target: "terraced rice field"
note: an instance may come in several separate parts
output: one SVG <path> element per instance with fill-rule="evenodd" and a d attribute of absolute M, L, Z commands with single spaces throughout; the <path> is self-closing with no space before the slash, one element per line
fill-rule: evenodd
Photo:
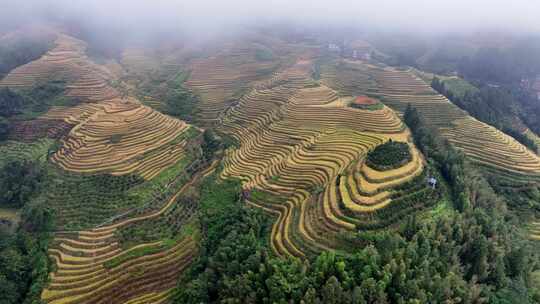
<path fill-rule="evenodd" d="M 191 76 L 186 83 L 187 87 L 193 90 L 201 99 L 199 121 L 204 124 L 210 124 L 215 123 L 218 117 L 231 103 L 234 99 L 240 97 L 244 90 L 249 89 L 249 84 L 254 82 L 270 74 L 276 69 L 278 64 L 275 60 L 259 61 L 255 60 L 255 48 L 249 44 L 243 47 L 237 46 L 226 46 L 216 55 L 201 59 L 196 60 L 190 64 Z"/>
<path fill-rule="evenodd" d="M 372 75 L 368 73 L 369 69 L 367 66 L 346 64 L 345 62 L 338 62 L 332 61 L 330 62 L 324 62 L 321 66 L 321 82 L 328 86 L 333 88 L 344 95 L 352 96 L 367 95 L 377 93 L 376 87 L 376 83 Z"/>
<path fill-rule="evenodd" d="M 157 85 L 154 83 L 144 83 L 150 82 L 156 79 L 168 79 L 174 76 L 180 71 L 185 69 L 188 61 L 188 58 L 193 55 L 194 50 L 186 47 L 184 48 L 176 49 L 166 53 L 160 52 L 153 50 L 138 48 L 130 48 L 125 50 L 122 54 L 119 64 L 123 71 L 123 80 L 128 84 L 136 87 L 141 85 Z"/>
<path fill-rule="evenodd" d="M 130 173 L 138 175 L 150 181 L 128 187 L 130 192 L 120 198 L 116 190 L 106 206 L 96 206 L 100 201 L 88 197 L 85 205 L 77 207 L 63 199 L 50 198 L 56 203 L 52 207 L 60 210 L 60 224 L 69 225 L 71 220 L 79 223 L 83 214 L 90 214 L 87 220 L 94 228 L 77 231 L 62 231 L 55 234 L 55 240 L 49 251 L 58 268 L 51 275 L 51 281 L 42 294 L 42 299 L 47 303 L 160 303 L 168 302 L 168 297 L 179 276 L 197 253 L 197 231 L 184 231 L 186 225 L 193 221 L 194 207 L 179 200 L 186 188 L 196 180 L 196 177 L 188 184 L 184 175 L 187 165 L 178 166 L 190 151 L 184 148 L 196 149 L 199 131 L 181 121 L 156 112 L 132 99 L 115 99 L 97 103 L 85 104 L 69 108 L 54 107 L 42 119 L 63 117 L 77 125 L 62 141 L 62 146 L 51 158 L 52 162 L 67 170 L 77 173 L 108 173 L 125 176 Z M 173 233 L 165 238 L 150 232 L 147 240 L 134 239 L 129 233 L 132 227 L 166 230 L 174 229 Z M 144 194 L 149 201 L 142 205 L 129 205 L 132 200 Z M 51 193 L 63 194 L 55 190 L 51 188 Z M 66 187 L 64 181 L 58 187 Z M 105 192 L 96 195 L 106 197 Z M 110 219 L 102 222 L 105 215 Z M 125 196 L 126 201 L 120 200 Z"/>
<path fill-rule="evenodd" d="M 228 151 L 221 177 L 237 177 L 244 181 L 245 196 L 248 203 L 276 215 L 277 219 L 272 229 L 271 246 L 278 255 L 304 257 L 326 249 L 343 249 L 343 233 L 360 229 L 369 229 L 388 226 L 398 220 L 386 221 L 388 211 L 395 208 L 404 212 L 394 212 L 399 216 L 423 206 L 421 201 L 431 193 L 422 183 L 415 182 L 417 178 L 421 178 L 424 166 L 422 158 L 410 141 L 409 133 L 394 112 L 387 107 L 374 111 L 369 111 L 351 108 L 342 102 L 335 91 L 324 85 L 313 87 L 313 80 L 309 77 L 312 61 L 304 59 L 265 82 L 261 83 L 243 97 L 221 117 L 222 129 L 238 141 L 240 147 Z M 400 168 L 386 172 L 377 172 L 364 165 L 363 159 L 369 150 L 390 139 L 409 142 L 414 156 L 412 161 Z M 400 196 L 418 195 L 411 206 L 400 206 Z"/>
<path fill-rule="evenodd" d="M 268 60 L 255 60 L 255 46 L 249 43 L 244 47 L 228 45 L 215 55 L 194 60 L 188 65 L 191 73 L 186 85 L 201 97 L 198 120 L 204 125 L 213 125 L 236 141 L 239 145 L 226 150 L 220 178 L 240 178 L 243 182 L 243 197 L 248 204 L 276 215 L 269 241 L 274 252 L 281 256 L 309 257 L 324 250 L 348 250 L 349 233 L 394 226 L 408 215 L 437 201 L 439 193 L 426 186 L 425 161 L 412 142 L 411 136 L 399 117 L 409 102 L 418 108 L 430 124 L 477 163 L 510 177 L 517 176 L 524 180 L 540 176 L 540 162 L 537 156 L 503 133 L 472 118 L 438 94 L 412 73 L 358 62 L 344 62 L 322 66 L 320 82 L 311 79 L 312 55 L 297 55 L 293 65 L 279 57 Z M 153 110 L 132 97 L 118 98 L 118 93 L 107 83 L 121 80 L 105 68 L 94 64 L 84 56 L 85 43 L 67 36 L 59 35 L 54 49 L 40 59 L 14 70 L 1 84 L 17 87 L 31 86 L 52 72 L 76 80 L 68 85 L 68 95 L 94 102 L 71 107 L 54 107 L 38 119 L 64 122 L 73 127 L 61 140 L 61 147 L 49 158 L 64 175 L 84 177 L 105 173 L 126 178 L 130 190 L 143 192 L 142 187 L 158 180 L 145 195 L 155 198 L 142 205 L 127 193 L 125 197 L 109 197 L 104 193 L 97 193 L 99 200 L 88 196 L 83 207 L 80 198 L 67 203 L 62 198 L 67 192 L 60 184 L 58 197 L 51 194 L 52 207 L 60 211 L 62 228 L 95 210 L 85 226 L 73 231 L 58 231 L 49 251 L 57 266 L 41 298 L 47 303 L 165 303 L 178 277 L 197 253 L 198 229 L 194 229 L 196 203 L 183 200 L 186 190 L 217 167 L 217 162 L 186 180 L 181 173 L 189 171 L 182 159 L 199 147 L 194 138 L 201 130 Z M 378 171 L 365 165 L 364 159 L 369 151 L 391 139 L 408 143 L 413 159 L 397 169 Z M 177 57 L 160 60 L 142 50 L 129 50 L 123 54 L 122 69 L 136 78 L 145 73 L 165 73 L 175 76 L 179 61 Z M 364 95 L 380 99 L 386 106 L 369 110 L 349 107 L 351 97 Z M 39 157 L 54 143 L 49 138 L 21 146 L 31 157 Z M 104 197 L 111 205 L 102 206 Z"/>
<path fill-rule="evenodd" d="M 85 54 L 86 46 L 85 42 L 64 34 L 58 34 L 55 43 L 55 47 L 39 59 L 19 67 L 10 72 L 5 78 L 0 81 L 0 86 L 6 86 L 14 88 L 28 88 L 40 83 L 46 82 L 52 78 L 67 80 L 66 92 L 66 96 L 74 98 L 81 101 L 97 101 L 109 99 L 118 96 L 118 92 L 108 84 L 113 76 L 107 69 L 92 62 Z"/>
<path fill-rule="evenodd" d="M 82 102 L 75 106 L 54 106 L 34 121 L 20 123 L 20 134 L 33 133 L 29 143 L 9 142 L 0 146 L 0 163 L 15 158 L 50 160 L 54 165 L 46 164 L 50 178 L 49 191 L 42 196 L 58 216 L 57 227 L 65 230 L 56 232 L 49 253 L 57 266 L 50 276 L 50 282 L 42 294 L 42 300 L 48 303 L 162 303 L 166 301 L 179 276 L 197 253 L 198 230 L 193 223 L 196 204 L 183 201 L 184 191 L 217 165 L 194 175 L 202 165 L 200 151 L 201 130 L 182 121 L 162 114 L 142 104 L 134 97 L 118 97 L 118 92 L 109 83 L 116 82 L 123 85 L 120 73 L 111 73 L 106 67 L 95 64 L 85 55 L 86 43 L 57 32 L 56 46 L 39 59 L 15 69 L 1 81 L 0 85 L 16 88 L 28 88 L 54 77 L 66 81 L 66 95 Z M 48 150 L 54 146 L 53 139 L 37 139 L 48 136 L 58 122 L 67 126 L 59 136 L 49 136 L 60 139 L 60 148 L 48 158 Z M 141 238 L 139 231 L 149 232 Z M 36 124 L 44 128 L 38 130 Z"/>
<path fill-rule="evenodd" d="M 105 172 L 115 175 L 122 175 L 130 173 L 136 173 L 146 179 L 150 179 L 169 166 L 179 161 L 183 156 L 186 143 L 184 136 L 190 126 L 181 121 L 162 114 L 140 104 L 135 101 L 118 99 L 109 101 L 103 104 L 102 109 L 93 113 L 72 129 L 66 138 L 62 140 L 62 147 L 52 156 L 51 160 L 66 170 L 83 173 L 101 173 Z M 68 116 L 70 120 L 80 121 L 82 116 L 92 113 L 85 108 L 81 108 L 79 117 Z M 48 113 L 49 117 L 55 114 Z"/>
<path fill-rule="evenodd" d="M 443 96 L 437 93 L 421 79 L 410 70 L 399 70 L 388 67 L 378 67 L 361 62 L 353 62 L 345 61 L 340 64 L 346 65 L 359 72 L 358 79 L 371 79 L 375 81 L 366 91 L 376 95 L 386 104 L 402 115 L 407 105 L 411 104 L 421 113 L 428 125 L 438 129 L 443 137 L 447 138 L 454 146 L 460 149 L 474 162 L 486 168 L 490 172 L 495 172 L 501 176 L 528 182 L 532 180 L 540 180 L 540 158 L 534 153 L 527 149 L 513 138 L 486 124 L 474 119 Z M 324 81 L 331 84 L 338 89 L 353 86 L 356 80 L 335 76 L 330 73 L 323 74 Z"/>
<path fill-rule="evenodd" d="M 159 64 L 159 60 L 145 49 L 130 48 L 132 49 L 123 50 L 120 63 L 126 70 L 129 75 L 146 74 L 154 72 Z"/>
<path fill-rule="evenodd" d="M 179 275 L 186 268 L 197 253 L 198 230 L 187 230 L 187 225 L 194 220 L 190 217 L 178 218 L 186 214 L 185 208 L 190 208 L 180 199 L 186 190 L 215 169 L 217 161 L 198 174 L 194 178 L 171 195 L 158 210 L 142 208 L 135 216 L 123 217 L 92 229 L 73 232 L 58 232 L 55 237 L 54 244 L 49 250 L 51 257 L 55 260 L 57 267 L 50 277 L 51 281 L 42 294 L 42 300 L 48 303 L 168 303 L 168 295 L 175 286 Z M 155 239 L 137 243 L 132 240 L 128 245 L 123 237 L 124 232 L 137 225 L 166 228 L 173 228 L 174 239 Z"/>
<path fill-rule="evenodd" d="M 142 244 L 126 250 L 121 249 L 114 236 L 115 228 L 106 227 L 77 233 L 57 233 L 54 246 L 49 251 L 52 258 L 56 261 L 57 269 L 51 276 L 51 282 L 42 294 L 42 300 L 48 303 L 123 303 L 129 301 L 129 303 L 149 303 L 143 299 L 153 298 L 158 303 L 164 302 L 168 292 L 175 286 L 178 276 L 189 263 L 197 251 L 194 238 L 187 236 L 172 245 L 166 245 L 161 242 Z M 145 251 L 150 254 L 138 255 L 136 251 Z"/>

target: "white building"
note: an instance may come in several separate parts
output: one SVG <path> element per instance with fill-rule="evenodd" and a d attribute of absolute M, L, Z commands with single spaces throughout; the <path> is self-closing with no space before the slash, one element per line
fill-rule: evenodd
<path fill-rule="evenodd" d="M 333 43 L 329 43 L 328 46 L 328 48 L 330 51 L 339 52 L 341 51 L 341 49 L 338 45 Z"/>

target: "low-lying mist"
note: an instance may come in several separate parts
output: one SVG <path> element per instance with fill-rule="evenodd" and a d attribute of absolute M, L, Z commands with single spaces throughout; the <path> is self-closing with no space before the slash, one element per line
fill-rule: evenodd
<path fill-rule="evenodd" d="M 483 30 L 512 31 L 531 33 L 540 31 L 540 2 L 527 0 L 516 0 L 511 2 L 499 0 L 486 0 L 468 1 L 464 0 L 442 1 L 413 0 L 409 1 L 391 0 L 365 1 L 336 0 L 332 1 L 312 0 L 289 1 L 285 0 L 258 1 L 240 0 L 223 1 L 209 0 L 165 0 L 149 1 L 143 0 L 95 1 L 41 0 L 15 1 L 1 0 L 0 19 L 1 32 L 26 24 L 41 22 L 77 23 L 100 30 L 123 35 L 143 37 L 166 32 L 182 32 L 189 35 L 204 36 L 224 33 L 269 24 L 291 24 L 297 26 L 321 28 L 337 28 L 348 27 L 389 31 L 403 31 L 434 34 L 454 32 L 468 33 Z"/>

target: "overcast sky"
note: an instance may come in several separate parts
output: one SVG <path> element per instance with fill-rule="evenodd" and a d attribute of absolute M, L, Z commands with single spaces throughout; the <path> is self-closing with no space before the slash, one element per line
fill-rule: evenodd
<path fill-rule="evenodd" d="M 4 23 L 11 22 L 15 19 L 33 19 L 46 13 L 58 17 L 75 17 L 82 20 L 117 26 L 128 27 L 142 26 L 156 28 L 182 27 L 191 29 L 216 27 L 221 28 L 232 25 L 256 23 L 280 20 L 313 24 L 321 26 L 332 25 L 372 26 L 380 28 L 397 29 L 407 29 L 419 31 L 451 31 L 460 30 L 472 31 L 482 29 L 513 30 L 532 32 L 540 32 L 540 1 L 534 0 L 353 0 L 169 0 L 0 0 L 0 16 Z"/>

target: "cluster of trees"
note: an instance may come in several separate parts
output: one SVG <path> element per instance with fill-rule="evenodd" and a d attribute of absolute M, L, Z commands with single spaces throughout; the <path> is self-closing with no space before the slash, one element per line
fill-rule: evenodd
<path fill-rule="evenodd" d="M 366 159 L 366 163 L 371 167 L 378 170 L 387 170 L 397 168 L 412 160 L 412 156 L 410 152 L 408 144 L 403 142 L 396 142 L 391 140 L 383 144 L 378 146 L 373 150 L 369 152 Z"/>
<path fill-rule="evenodd" d="M 66 82 L 64 79 L 55 78 L 53 75 L 52 78 L 42 83 L 37 84 L 28 90 L 21 92 L 21 93 L 25 99 L 25 106 L 29 108 L 31 111 L 41 113 L 47 111 L 51 105 L 74 105 L 78 103 L 78 100 L 65 98 L 64 94 L 65 90 Z"/>
<path fill-rule="evenodd" d="M 188 122 L 193 121 L 196 110 L 196 105 L 198 101 L 198 97 L 192 92 L 184 86 L 184 82 L 189 78 L 189 71 L 181 71 L 174 75 L 171 75 L 165 71 L 157 70 L 148 75 L 142 76 L 148 78 L 141 78 L 141 84 L 137 87 L 142 93 L 143 96 L 151 96 L 154 98 L 163 102 L 159 109 L 163 113 L 176 117 Z"/>
<path fill-rule="evenodd" d="M 0 303 L 12 304 L 25 303 L 39 303 L 41 291 L 47 282 L 51 264 L 47 252 L 48 244 L 51 238 L 50 232 L 54 224 L 53 212 L 44 203 L 34 199 L 43 189 L 42 185 L 44 173 L 38 164 L 24 161 L 22 162 L 14 161 L 5 165 L 0 171 L 0 207 L 18 208 L 21 218 L 18 228 L 14 233 L 0 230 Z"/>
<path fill-rule="evenodd" d="M 6 87 L 2 87 L 4 88 L 0 88 L 0 116 L 7 117 L 20 113 L 22 107 L 24 103 L 24 97 L 10 89 Z"/>
<path fill-rule="evenodd" d="M 443 81 L 434 76 L 431 85 L 434 89 L 449 99 L 455 104 L 466 111 L 479 120 L 486 123 L 494 126 L 500 130 L 510 135 L 527 147 L 534 151 L 538 151 L 538 147 L 536 143 L 515 126 L 515 121 L 527 114 L 520 110 L 520 104 L 511 90 L 499 87 L 484 86 L 479 90 L 474 92 L 470 91 L 464 93 L 463 96 L 459 96 L 446 87 Z"/>
<path fill-rule="evenodd" d="M 7 118 L 11 116 L 19 113 L 25 99 L 22 96 L 8 88 L 0 88 L 0 142 L 6 139 L 9 133 L 9 123 Z"/>
<path fill-rule="evenodd" d="M 258 61 L 270 61 L 274 59 L 275 57 L 271 49 L 268 48 L 261 45 L 260 48 L 256 49 L 255 52 L 255 59 Z"/>
<path fill-rule="evenodd" d="M 315 60 L 315 61 L 312 67 L 311 73 L 311 77 L 316 81 L 320 80 L 321 76 L 321 71 L 322 59 L 318 58 L 320 59 Z"/>
<path fill-rule="evenodd" d="M 0 207 L 21 208 L 25 203 L 29 201 L 30 197 L 38 191 L 44 175 L 40 166 L 33 162 L 27 161 L 11 161 L 4 165 L 0 170 Z"/>
<path fill-rule="evenodd" d="M 424 155 L 433 166 L 438 169 L 450 186 L 457 206 L 462 211 L 466 209 L 470 206 L 468 189 L 465 184 L 465 179 L 464 175 L 465 167 L 465 158 L 462 152 L 454 148 L 445 140 L 443 140 L 434 133 L 433 129 L 428 127 L 416 108 L 411 107 L 409 103 L 404 114 L 404 121 L 411 130 L 415 143 Z"/>
<path fill-rule="evenodd" d="M 0 89 L 0 141 L 5 140 L 9 133 L 9 118 L 22 113 L 27 112 L 41 113 L 47 111 L 50 106 L 54 104 L 62 105 L 66 104 L 74 104 L 77 100 L 69 100 L 63 97 L 65 86 L 65 81 L 54 79 L 45 83 L 41 83 L 27 90 L 21 91 L 16 91 L 5 87 Z"/>
<path fill-rule="evenodd" d="M 203 133 L 203 141 L 201 145 L 201 147 L 203 154 L 203 158 L 207 161 L 208 161 L 213 158 L 214 154 L 222 147 L 222 143 L 221 142 L 214 132 L 209 129 L 205 129 Z"/>
<path fill-rule="evenodd" d="M 52 211 L 42 204 L 37 203 L 25 205 L 22 210 L 22 219 L 18 229 L 15 233 L 6 234 L 5 232 L 0 231 L 0 303 L 10 304 L 29 303 L 39 303 L 41 292 L 48 280 L 48 276 L 52 264 L 49 260 L 47 252 L 48 245 L 52 235 L 50 232 L 53 225 L 53 221 L 54 217 Z"/>
<path fill-rule="evenodd" d="M 540 103 L 536 94 L 525 89 L 519 88 L 511 90 L 514 98 L 514 100 L 518 103 L 520 110 L 520 118 L 531 130 L 537 134 L 540 134 Z"/>
<path fill-rule="evenodd" d="M 268 247 L 269 219 L 258 211 L 245 206 L 239 196 L 240 182 L 228 180 L 221 183 L 212 178 L 203 185 L 201 197 L 201 217 L 203 236 L 200 256 L 181 279 L 174 297 L 174 303 L 408 303 L 528 303 L 537 300 L 527 289 L 530 271 L 536 267 L 536 261 L 531 249 L 517 242 L 510 244 L 510 239 L 517 237 L 506 223 L 505 219 L 486 191 L 478 195 L 480 203 L 464 212 L 426 222 L 422 222 L 411 216 L 398 232 L 372 232 L 369 241 L 349 255 L 343 255 L 332 252 L 324 252 L 307 260 L 275 258 Z M 493 202 L 495 208 L 483 210 Z"/>
<path fill-rule="evenodd" d="M 197 97 L 191 92 L 182 86 L 178 86 L 178 87 L 168 90 L 164 97 L 166 108 L 164 112 L 169 115 L 177 117 L 188 122 L 193 120 L 193 116 L 195 111 L 196 102 L 198 101 Z"/>

